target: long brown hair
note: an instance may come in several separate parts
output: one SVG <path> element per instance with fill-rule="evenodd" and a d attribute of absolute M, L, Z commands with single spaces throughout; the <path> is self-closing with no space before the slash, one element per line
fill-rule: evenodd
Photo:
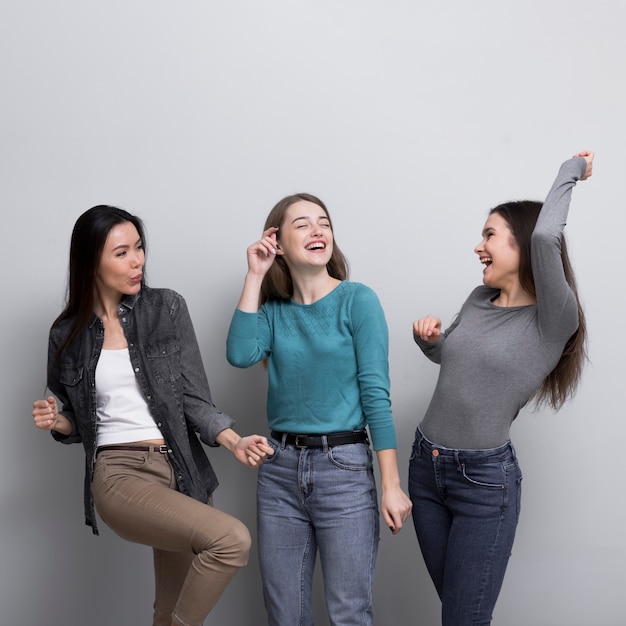
<path fill-rule="evenodd" d="M 533 397 L 537 407 L 546 404 L 557 410 L 575 394 L 581 379 L 583 368 L 587 358 L 587 335 L 585 315 L 579 298 L 575 276 L 568 253 L 565 235 L 563 234 L 560 241 L 561 256 L 565 278 L 576 299 L 578 314 L 578 328 L 567 342 L 559 361 L 553 370 L 544 380 L 542 385 Z M 537 201 L 524 200 L 501 204 L 492 209 L 489 214 L 497 213 L 507 222 L 518 246 L 520 255 L 519 276 L 521 286 L 531 295 L 536 296 L 536 292 L 531 260 L 531 237 L 543 204 Z"/>
<path fill-rule="evenodd" d="M 286 262 L 281 256 L 278 255 L 263 279 L 260 294 L 260 304 L 274 300 L 286 300 L 291 298 L 293 294 L 293 284 L 291 274 Z M 286 197 L 279 201 L 268 214 L 263 231 L 273 226 L 282 227 L 284 222 L 287 209 L 292 205 L 300 201 L 307 201 L 315 204 L 322 208 L 326 214 L 334 237 L 334 233 L 331 219 L 328 210 L 322 201 L 317 197 L 307 193 L 297 193 Z M 347 279 L 349 274 L 349 264 L 334 239 L 333 246 L 333 252 L 327 266 L 328 273 L 331 277 L 341 280 Z"/>

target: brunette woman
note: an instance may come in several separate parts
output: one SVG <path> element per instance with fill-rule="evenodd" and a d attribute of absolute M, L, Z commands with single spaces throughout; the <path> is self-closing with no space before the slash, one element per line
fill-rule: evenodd
<path fill-rule="evenodd" d="M 509 436 L 510 425 L 522 407 L 532 400 L 558 408 L 576 391 L 585 359 L 585 323 L 563 234 L 573 186 L 592 175 L 593 152 L 582 152 L 564 163 L 544 203 L 527 201 L 508 203 L 492 208 L 475 251 L 484 267 L 483 283 L 470 294 L 450 328 L 441 333 L 441 320 L 430 315 L 414 322 L 414 339 L 427 357 L 441 366 L 435 393 L 417 430 L 410 463 L 409 489 L 413 505 L 413 520 L 426 565 L 442 602 L 442 622 L 444 626 L 483 626 L 490 623 L 512 547 L 520 509 L 522 475 Z"/>
<path fill-rule="evenodd" d="M 382 483 L 381 513 L 386 524 L 395 535 L 410 514 L 411 502 L 401 489 L 396 458 L 396 441 L 389 396 L 387 325 L 378 299 L 370 287 L 347 281 L 347 263 L 335 240 L 329 213 L 320 199 L 308 194 L 296 194 L 282 199 L 268 215 L 262 239 L 248 247 L 248 270 L 241 298 L 232 320 L 228 340 L 228 360 L 242 368 L 266 359 L 269 379 L 267 410 L 273 453 L 259 469 L 257 498 L 259 551 L 266 607 L 270 626 L 312 625 L 311 587 L 316 554 L 320 553 L 327 607 L 333 626 L 368 626 L 373 623 L 372 590 L 379 533 L 379 515 L 369 439 L 377 453 Z"/>

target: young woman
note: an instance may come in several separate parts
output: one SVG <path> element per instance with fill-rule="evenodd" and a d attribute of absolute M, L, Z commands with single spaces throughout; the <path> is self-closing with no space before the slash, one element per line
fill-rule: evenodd
<path fill-rule="evenodd" d="M 472 292 L 451 326 L 441 334 L 441 320 L 430 315 L 414 322 L 414 339 L 428 358 L 441 365 L 438 381 L 424 419 L 418 427 L 410 461 L 409 489 L 413 505 L 413 520 L 426 565 L 442 601 L 442 622 L 444 626 L 482 626 L 490 623 L 512 547 L 519 514 L 522 477 L 509 436 L 510 425 L 522 407 L 532 399 L 559 408 L 577 389 L 585 357 L 585 324 L 563 235 L 572 190 L 577 180 L 584 180 L 592 174 L 593 152 L 582 152 L 564 163 L 544 203 L 525 201 L 503 204 L 491 210 L 476 251 L 483 268 L 483 284 Z"/>
<path fill-rule="evenodd" d="M 48 387 L 56 395 L 33 403 L 34 424 L 64 444 L 82 442 L 86 452 L 85 501 L 86 523 L 97 533 L 94 504 L 103 520 L 122 538 L 153 547 L 156 587 L 154 626 L 200 626 L 239 567 L 246 565 L 250 544 L 249 531 L 240 521 L 208 505 L 218 482 L 198 437 L 209 446 L 224 445 L 241 463 L 254 468 L 271 451 L 264 436 L 239 437 L 232 428 L 234 420 L 214 407 L 189 314 L 183 297 L 168 289 L 149 289 L 144 282 L 145 242 L 142 221 L 122 209 L 101 205 L 86 211 L 76 222 L 71 239 L 68 304 L 52 326 L 49 340 Z"/>
<path fill-rule="evenodd" d="M 319 549 L 327 606 L 333 626 L 372 625 L 372 589 L 379 532 L 379 515 L 369 439 L 370 435 L 377 454 L 382 479 L 382 516 L 394 535 L 410 515 L 410 501 L 401 489 L 397 466 L 395 433 L 390 406 L 388 368 L 388 334 L 383 312 L 375 293 L 364 285 L 347 281 L 347 262 L 336 244 L 328 211 L 320 199 L 306 193 L 285 197 L 270 211 L 262 238 L 247 249 L 248 269 L 241 298 L 232 319 L 226 353 L 231 364 L 244 368 L 266 359 L 269 378 L 267 410 L 273 453 L 259 469 L 257 498 L 259 551 L 265 601 L 270 626 L 312 625 L 311 589 L 314 564 Z"/>

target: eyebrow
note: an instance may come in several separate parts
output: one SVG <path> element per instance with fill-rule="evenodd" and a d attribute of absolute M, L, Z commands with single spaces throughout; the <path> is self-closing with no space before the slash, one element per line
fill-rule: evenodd
<path fill-rule="evenodd" d="M 129 248 L 130 246 L 126 244 L 119 244 L 113 248 L 113 252 L 114 251 L 121 249 Z M 135 243 L 134 245 L 137 245 L 142 243 L 142 239 L 140 237 Z"/>
<path fill-rule="evenodd" d="M 293 224 L 294 223 L 299 220 L 309 220 L 313 219 L 309 216 L 301 216 L 294 218 L 291 223 Z M 321 215 L 317 218 L 319 222 L 319 220 L 323 220 L 330 221 L 329 217 L 325 215 Z"/>

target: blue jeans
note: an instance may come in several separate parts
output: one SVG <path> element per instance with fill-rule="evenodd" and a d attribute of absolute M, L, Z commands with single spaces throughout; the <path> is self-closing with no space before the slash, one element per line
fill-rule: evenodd
<path fill-rule="evenodd" d="M 422 553 L 428 570 L 442 602 L 442 626 L 485 626 L 491 623 L 493 609 L 500 591 L 513 543 L 520 510 L 522 476 L 512 444 L 508 442 L 498 448 L 481 450 L 448 449 L 428 441 L 418 428 L 411 456 L 409 470 L 409 491 L 413 506 L 413 520 Z"/>
<path fill-rule="evenodd" d="M 372 597 L 375 563 L 379 537 L 379 517 L 376 489 L 372 466 L 372 453 L 367 443 L 341 445 L 330 448 L 300 448 L 269 438 L 275 453 L 267 458 L 259 469 L 257 496 L 259 554 L 266 609 L 270 626 L 310 626 L 314 623 L 311 602 L 313 572 L 318 549 L 322 568 L 327 609 L 333 626 L 371 626 L 373 622 Z"/>

